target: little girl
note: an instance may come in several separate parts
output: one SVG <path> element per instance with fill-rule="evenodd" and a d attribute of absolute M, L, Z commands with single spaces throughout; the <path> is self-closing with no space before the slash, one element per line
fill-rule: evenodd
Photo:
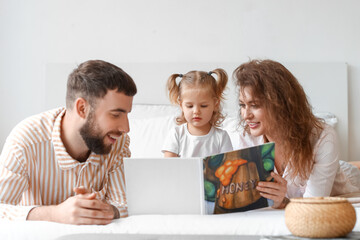
<path fill-rule="evenodd" d="M 184 75 L 180 74 L 174 74 L 169 77 L 167 84 L 167 88 L 169 92 L 169 96 L 171 103 L 179 105 L 183 113 L 175 119 L 179 126 L 171 130 L 164 144 L 162 151 L 165 157 L 204 157 L 225 152 L 232 151 L 232 145 L 229 136 L 227 132 L 218 128 L 225 118 L 221 111 L 221 105 L 223 98 L 223 92 L 226 86 L 228 79 L 226 72 L 222 69 L 216 69 L 208 73 L 201 71 L 191 71 Z M 177 85 L 176 81 L 177 77 L 182 78 Z M 217 81 L 212 75 L 217 74 Z"/>

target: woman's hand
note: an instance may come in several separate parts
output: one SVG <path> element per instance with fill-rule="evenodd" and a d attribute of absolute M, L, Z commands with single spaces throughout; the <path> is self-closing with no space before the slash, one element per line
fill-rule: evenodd
<path fill-rule="evenodd" d="M 287 181 L 284 179 L 279 175 L 273 172 L 271 172 L 271 176 L 274 178 L 274 182 L 269 182 L 263 181 L 259 182 L 256 188 L 260 193 L 261 196 L 266 198 L 269 199 L 273 200 L 274 203 L 272 207 L 275 208 L 285 208 L 289 200 L 286 198 L 287 188 Z"/>

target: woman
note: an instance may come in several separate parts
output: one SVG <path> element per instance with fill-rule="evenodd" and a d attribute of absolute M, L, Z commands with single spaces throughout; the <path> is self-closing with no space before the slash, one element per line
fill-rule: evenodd
<path fill-rule="evenodd" d="M 312 108 L 302 87 L 293 75 L 280 63 L 270 60 L 253 60 L 239 66 L 234 72 L 234 77 L 239 90 L 239 100 L 241 120 L 240 124 L 244 127 L 244 137 L 247 133 L 253 137 L 260 137 L 260 143 L 267 142 L 275 142 L 275 169 L 272 174 L 274 182 L 260 182 L 257 187 L 263 197 L 274 200 L 273 208 L 284 208 L 289 201 L 288 198 L 299 197 L 331 196 L 355 192 L 360 192 L 360 171 L 355 167 L 338 159 L 339 152 L 336 133 L 332 127 L 326 124 L 312 113 Z"/>

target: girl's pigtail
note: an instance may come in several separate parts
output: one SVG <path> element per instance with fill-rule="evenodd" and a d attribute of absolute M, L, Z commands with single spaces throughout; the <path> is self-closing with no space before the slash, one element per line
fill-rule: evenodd
<path fill-rule="evenodd" d="M 228 77 L 226 72 L 225 71 L 225 70 L 219 68 L 212 71 L 211 72 L 216 74 L 217 76 L 217 90 L 216 94 L 219 99 L 224 100 L 224 98 L 223 93 L 226 87 L 228 81 Z"/>
<path fill-rule="evenodd" d="M 215 93 L 219 103 L 218 109 L 214 112 L 210 123 L 216 127 L 220 127 L 225 118 L 225 116 L 222 112 L 222 102 L 224 99 L 223 93 L 226 87 L 228 81 L 228 77 L 226 72 L 223 69 L 219 68 L 210 72 L 211 74 L 215 73 L 217 76 L 216 87 L 216 91 Z"/>
<path fill-rule="evenodd" d="M 180 88 L 178 84 L 176 82 L 177 77 L 182 77 L 182 74 L 172 74 L 168 79 L 167 84 L 166 86 L 168 91 L 170 102 L 173 104 L 178 104 L 178 100 L 180 95 Z"/>

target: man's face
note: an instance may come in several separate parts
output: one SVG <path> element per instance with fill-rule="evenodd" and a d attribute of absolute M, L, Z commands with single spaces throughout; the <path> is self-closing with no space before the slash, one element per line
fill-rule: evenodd
<path fill-rule="evenodd" d="M 80 134 L 89 149 L 96 154 L 108 154 L 111 150 L 112 146 L 123 133 L 129 132 L 129 127 L 128 114 L 131 110 L 133 97 L 127 96 L 123 93 L 120 93 L 115 90 L 109 90 L 103 98 L 97 100 L 95 109 L 91 109 L 87 117 L 86 123 L 80 128 Z"/>

